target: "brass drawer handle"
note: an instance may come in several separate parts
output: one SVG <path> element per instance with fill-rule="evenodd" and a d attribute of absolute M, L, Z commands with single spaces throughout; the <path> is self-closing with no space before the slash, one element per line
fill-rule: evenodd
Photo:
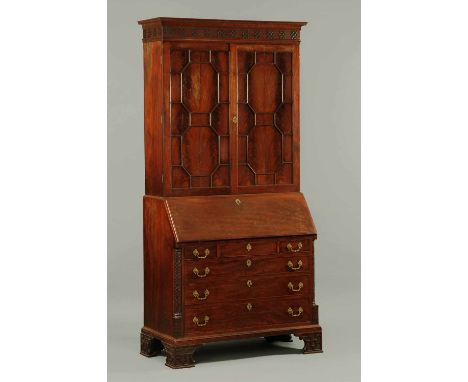
<path fill-rule="evenodd" d="M 249 267 L 253 264 L 252 263 L 251 259 L 247 259 L 246 262 L 246 266 Z"/>
<path fill-rule="evenodd" d="M 205 259 L 210 253 L 209 249 L 205 249 L 204 254 L 206 255 L 202 256 L 201 256 L 197 249 L 194 249 L 193 252 L 192 252 L 195 257 L 199 259 Z"/>
<path fill-rule="evenodd" d="M 209 290 L 207 289 L 205 289 L 204 293 L 204 297 L 200 297 L 200 296 L 197 290 L 193 291 L 193 296 L 199 300 L 206 300 L 209 295 Z"/>
<path fill-rule="evenodd" d="M 206 316 L 205 314 L 204 318 L 204 322 L 202 323 L 200 323 L 198 317 L 195 316 L 193 319 L 193 322 L 198 326 L 206 326 L 209 320 L 209 316 Z"/>
<path fill-rule="evenodd" d="M 253 282 L 250 280 L 249 279 L 246 283 L 249 288 L 253 286 Z"/>
<path fill-rule="evenodd" d="M 303 308 L 301 307 L 298 308 L 298 312 L 296 313 L 294 313 L 294 311 L 290 306 L 288 309 L 288 314 L 292 316 L 292 317 L 296 317 L 300 316 L 303 312 Z"/>
<path fill-rule="evenodd" d="M 207 266 L 205 269 L 205 273 L 203 274 L 199 274 L 199 270 L 195 267 L 194 269 L 193 267 L 193 272 L 196 276 L 201 278 L 205 277 L 209 274 L 210 270 Z"/>
<path fill-rule="evenodd" d="M 294 266 L 292 262 L 293 261 L 288 261 L 288 263 L 287 264 L 290 269 L 294 271 L 301 269 L 301 268 L 303 264 L 301 260 L 300 259 L 297 263 L 297 265 L 295 268 Z"/>
<path fill-rule="evenodd" d="M 299 281 L 298 288 L 294 288 L 293 284 L 291 283 L 293 282 L 289 282 L 288 285 L 288 287 L 291 291 L 296 292 L 300 291 L 303 287 L 303 283 Z"/>
<path fill-rule="evenodd" d="M 291 252 L 299 252 L 302 248 L 303 246 L 301 242 L 299 242 L 297 246 L 297 249 L 293 249 L 293 247 L 291 243 L 288 243 L 287 245 L 287 249 Z"/>
<path fill-rule="evenodd" d="M 251 311 L 253 307 L 251 303 L 248 303 L 246 306 L 247 310 L 250 311 Z"/>

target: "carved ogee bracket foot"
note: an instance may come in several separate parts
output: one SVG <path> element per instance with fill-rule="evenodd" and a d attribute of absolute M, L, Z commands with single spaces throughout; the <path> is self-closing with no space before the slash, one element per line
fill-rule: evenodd
<path fill-rule="evenodd" d="M 311 333 L 298 335 L 299 338 L 304 341 L 304 345 L 303 352 L 305 354 L 320 353 L 324 352 L 322 350 L 322 332 L 320 331 L 319 331 Z"/>
<path fill-rule="evenodd" d="M 163 347 L 161 341 L 156 338 L 149 335 L 141 331 L 140 336 L 140 354 L 147 357 L 152 357 L 160 355 Z"/>
<path fill-rule="evenodd" d="M 187 368 L 195 366 L 195 364 L 193 356 L 196 349 L 200 347 L 200 345 L 178 347 L 170 345 L 171 344 L 164 343 L 164 345 L 166 356 L 166 366 L 176 369 L 181 368 Z"/>

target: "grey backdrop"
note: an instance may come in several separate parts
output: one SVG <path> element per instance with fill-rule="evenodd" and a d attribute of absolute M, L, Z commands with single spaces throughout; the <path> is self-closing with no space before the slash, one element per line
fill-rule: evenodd
<path fill-rule="evenodd" d="M 266 1 L 238 0 L 226 1 L 196 0 L 109 0 L 108 7 L 108 371 L 109 381 L 199 381 L 232 380 L 245 381 L 258 380 L 281 381 L 310 377 L 315 381 L 360 381 L 360 2 L 356 0 L 270 0 Z M 194 369 L 172 370 L 164 366 L 164 357 L 148 359 L 139 355 L 139 331 L 142 325 L 143 306 L 142 198 L 144 190 L 142 31 L 136 20 L 159 16 L 265 20 L 308 21 L 301 34 L 301 186 L 318 228 L 318 240 L 316 244 L 316 293 L 320 311 L 320 321 L 323 328 L 324 354 L 315 355 L 297 354 L 303 343 L 297 340 L 290 344 L 267 346 L 260 339 L 205 346 L 196 356 L 198 363 Z"/>

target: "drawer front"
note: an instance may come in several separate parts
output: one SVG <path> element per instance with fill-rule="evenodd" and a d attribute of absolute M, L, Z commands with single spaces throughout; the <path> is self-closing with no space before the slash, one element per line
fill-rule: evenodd
<path fill-rule="evenodd" d="M 183 251 L 184 253 L 184 259 L 198 261 L 215 259 L 217 256 L 216 244 L 204 244 L 202 243 L 197 245 L 189 245 L 185 247 Z"/>
<path fill-rule="evenodd" d="M 307 297 L 311 294 L 312 280 L 312 275 L 307 273 L 278 276 L 263 276 L 253 275 L 250 277 L 241 277 L 233 279 L 221 278 L 214 278 L 211 280 L 197 281 L 186 284 L 184 288 L 184 299 L 185 305 L 203 305 L 215 303 L 236 301 L 268 297 L 282 297 L 286 296 L 299 297 Z"/>
<path fill-rule="evenodd" d="M 307 238 L 296 238 L 292 239 L 281 239 L 279 242 L 279 247 L 280 253 L 289 253 L 291 254 L 305 252 L 309 252 L 312 248 L 312 240 Z"/>
<path fill-rule="evenodd" d="M 273 326 L 291 326 L 303 323 L 311 322 L 314 315 L 310 298 L 286 298 L 282 299 L 267 299 L 218 304 L 217 305 L 195 306 L 185 308 L 185 335 L 201 335 L 219 332 L 233 332 L 248 329 L 262 329 Z"/>
<path fill-rule="evenodd" d="M 245 256 L 266 255 L 275 255 L 277 252 L 277 241 L 273 239 L 266 239 L 264 240 L 251 240 L 233 241 L 222 243 L 220 245 L 220 251 L 221 255 L 227 257 L 236 256 L 240 256 L 247 255 Z"/>
<path fill-rule="evenodd" d="M 312 257 L 304 253 L 293 255 L 284 255 L 272 257 L 268 256 L 258 257 L 248 257 L 244 256 L 230 259 L 223 259 L 208 261 L 184 261 L 184 279 L 187 283 L 193 280 L 210 280 L 220 275 L 227 275 L 232 278 L 252 275 L 257 274 L 284 273 L 294 273 L 307 272 L 311 271 Z"/>

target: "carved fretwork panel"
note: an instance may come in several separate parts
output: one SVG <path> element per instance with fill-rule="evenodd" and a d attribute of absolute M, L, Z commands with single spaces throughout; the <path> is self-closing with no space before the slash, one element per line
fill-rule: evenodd
<path fill-rule="evenodd" d="M 230 187 L 229 132 L 229 51 L 187 49 L 173 48 L 170 53 L 170 103 L 171 149 L 171 188 L 178 189 L 223 188 Z"/>
<path fill-rule="evenodd" d="M 237 101 L 238 123 L 238 186 L 293 184 L 293 81 L 292 52 L 286 51 L 243 50 L 239 48 L 237 54 Z"/>

